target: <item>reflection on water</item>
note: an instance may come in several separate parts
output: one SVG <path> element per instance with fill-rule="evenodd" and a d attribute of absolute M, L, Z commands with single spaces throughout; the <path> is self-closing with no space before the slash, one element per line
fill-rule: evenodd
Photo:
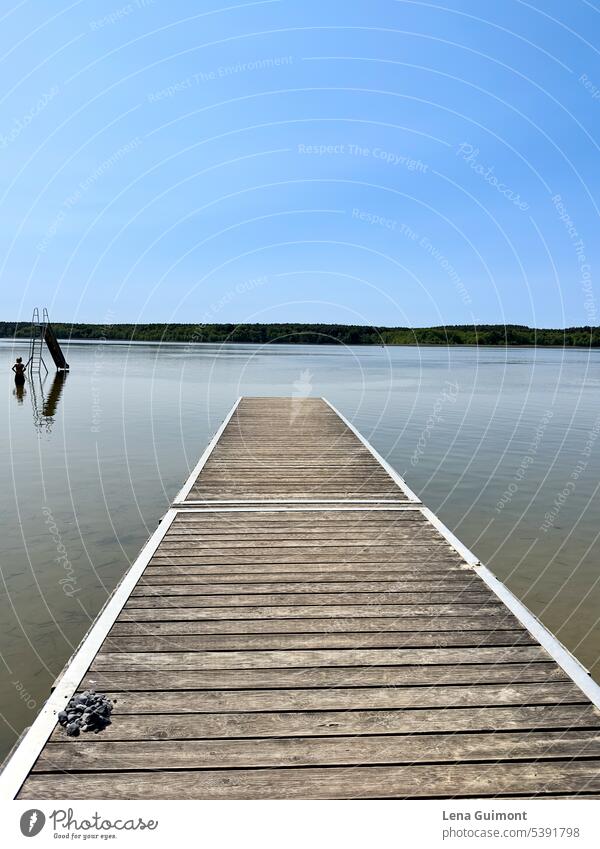
<path fill-rule="evenodd" d="M 15 387 L 12 394 L 16 397 L 18 403 L 22 404 L 26 395 L 25 383 L 15 381 Z"/>
<path fill-rule="evenodd" d="M 45 418 L 52 419 L 54 418 L 64 385 L 66 383 L 68 371 L 57 371 L 54 376 L 50 389 L 42 409 L 42 413 Z"/>
<path fill-rule="evenodd" d="M 520 349 L 414 348 L 319 346 L 163 345 L 90 342 L 69 345 L 70 373 L 29 381 L 19 394 L 9 371 L 16 355 L 26 355 L 26 346 L 0 341 L 0 374 L 5 374 L 5 413 L 0 418 L 0 561 L 4 589 L 0 602 L 0 716 L 0 750 L 7 750 L 23 727 L 30 724 L 57 676 L 118 580 L 152 531 L 238 395 L 296 395 L 300 392 L 326 397 L 361 430 L 435 512 L 545 623 L 598 677 L 600 581 L 598 569 L 600 482 L 600 352 Z"/>
<path fill-rule="evenodd" d="M 57 371 L 52 376 L 48 373 L 43 374 L 30 372 L 24 382 L 20 383 L 16 381 L 13 394 L 19 404 L 23 404 L 25 398 L 28 394 L 26 386 L 29 386 L 34 428 L 39 432 L 51 433 L 60 400 L 67 377 L 68 371 Z"/>
<path fill-rule="evenodd" d="M 47 375 L 32 374 L 30 378 L 32 407 L 34 423 L 37 430 L 50 433 L 54 424 L 56 412 L 67 377 L 68 371 L 56 371 L 53 376 Z"/>

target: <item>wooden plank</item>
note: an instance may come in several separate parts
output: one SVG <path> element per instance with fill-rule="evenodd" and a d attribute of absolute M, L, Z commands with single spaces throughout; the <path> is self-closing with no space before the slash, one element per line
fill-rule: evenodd
<path fill-rule="evenodd" d="M 182 545 L 189 542 L 195 545 L 207 545 L 220 544 L 228 546 L 237 542 L 243 533 L 246 543 L 288 543 L 317 543 L 345 545 L 368 545 L 372 542 L 396 543 L 400 540 L 425 536 L 420 528 L 413 531 L 409 527 L 396 532 L 392 529 L 382 530 L 364 530 L 358 529 L 334 530 L 326 526 L 303 532 L 301 527 L 287 529 L 283 528 L 266 532 L 261 528 L 216 528 L 211 532 L 203 528 L 180 530 L 170 536 L 166 542 L 170 545 Z"/>
<path fill-rule="evenodd" d="M 237 499 L 283 498 L 294 499 L 333 499 L 338 500 L 370 498 L 375 501 L 382 499 L 397 499 L 401 497 L 401 491 L 396 487 L 375 482 L 364 482 L 364 477 L 362 483 L 313 479 L 302 481 L 290 481 L 283 477 L 278 483 L 270 474 L 271 481 L 269 484 L 256 482 L 245 484 L 241 482 L 237 484 L 224 482 L 213 486 L 207 485 L 192 490 L 198 498 L 218 498 L 225 501 L 228 496 Z"/>
<path fill-rule="evenodd" d="M 259 669 L 295 667 L 334 666 L 397 665 L 472 663 L 534 662 L 548 659 L 547 653 L 539 646 L 462 648 L 377 650 L 341 650 L 214 652 L 168 652 L 128 653 L 98 652 L 92 667 L 97 670 L 138 670 L 248 669 Z"/>
<path fill-rule="evenodd" d="M 196 491 L 207 493 L 204 497 L 211 497 L 208 493 L 218 492 L 221 499 L 228 492 L 234 493 L 240 498 L 250 498 L 260 494 L 267 498 L 272 498 L 281 493 L 288 494 L 296 493 L 295 498 L 317 500 L 328 497 L 328 493 L 333 493 L 337 499 L 342 492 L 346 498 L 364 498 L 367 494 L 375 500 L 379 498 L 402 499 L 401 491 L 395 486 L 358 474 L 352 479 L 337 479 L 324 475 L 300 479 L 291 477 L 282 471 L 278 480 L 273 473 L 268 472 L 269 484 L 259 480 L 224 480 L 222 475 L 215 476 L 219 480 L 212 485 L 206 484 Z"/>
<path fill-rule="evenodd" d="M 306 592 L 331 592 L 336 593 L 353 592 L 393 592 L 398 593 L 431 592 L 435 593 L 452 591 L 461 592 L 482 588 L 481 580 L 475 576 L 468 576 L 451 579 L 447 578 L 439 581 L 425 580 L 359 580 L 335 581 L 331 575 L 329 581 L 321 581 L 313 579 L 279 582 L 275 580 L 268 582 L 261 581 L 241 583 L 236 579 L 217 583 L 205 576 L 176 574 L 171 576 L 154 576 L 145 574 L 140 580 L 136 589 L 136 595 L 155 594 L 166 592 L 170 595 L 200 591 L 207 595 L 240 595 L 268 593 L 272 594 Z"/>
<path fill-rule="evenodd" d="M 202 541 L 196 540 L 197 532 L 180 532 L 165 540 L 165 548 L 181 549 L 187 547 L 199 549 L 205 546 L 217 549 L 226 549 L 227 555 L 233 549 L 243 548 L 255 550 L 264 548 L 273 549 L 299 548 L 318 549 L 321 541 L 317 535 L 313 540 L 303 536 L 301 527 L 293 530 L 283 530 L 279 533 L 270 535 L 268 540 L 260 538 L 261 534 L 255 533 L 253 528 L 237 528 L 229 532 L 220 529 Z M 334 530 L 325 525 L 321 532 L 328 537 L 326 548 L 331 549 L 355 549 L 366 549 L 371 547 L 378 556 L 382 548 L 407 549 L 412 553 L 413 545 L 419 553 L 432 547 L 437 550 L 441 546 L 456 555 L 446 542 L 434 534 L 424 535 L 420 530 L 403 534 L 389 535 L 378 540 L 379 531 L 362 534 L 346 529 Z M 231 543 L 232 534 L 239 536 L 239 543 Z M 291 544 L 281 544 L 287 540 Z"/>
<path fill-rule="evenodd" d="M 374 462 L 370 463 L 365 459 L 361 465 L 347 464 L 342 460 L 336 464 L 336 457 L 327 452 L 302 468 L 299 464 L 289 467 L 290 477 L 285 476 L 286 469 L 281 468 L 276 457 L 258 464 L 252 469 L 245 470 L 239 463 L 231 467 L 226 460 L 216 464 L 209 460 L 204 469 L 201 477 L 194 486 L 198 488 L 225 485 L 236 486 L 251 485 L 255 482 L 265 486 L 275 487 L 279 484 L 289 484 L 296 481 L 301 483 L 313 481 L 319 484 L 325 485 L 339 481 L 344 481 L 359 487 L 365 484 L 376 485 L 401 492 L 396 483 Z M 283 456 L 289 457 L 291 445 L 285 442 L 275 443 Z M 247 458 L 252 459 L 254 454 L 251 446 Z M 325 457 L 329 462 L 329 466 L 321 462 Z M 234 475 L 239 471 L 239 477 Z"/>
<path fill-rule="evenodd" d="M 400 687 L 305 688 L 206 691 L 123 692 L 118 695 L 115 707 L 115 716 L 120 713 L 217 713 L 311 711 L 393 710 L 422 708 L 489 707 L 504 705 L 590 704 L 583 693 L 570 681 L 541 684 L 510 684 L 458 686 Z"/>
<path fill-rule="evenodd" d="M 219 512 L 207 513 L 185 512 L 178 515 L 173 524 L 173 530 L 184 528 L 207 527 L 247 526 L 280 528 L 286 526 L 297 527 L 307 524 L 307 516 L 305 511 L 291 512 L 279 512 L 265 509 L 245 513 L 225 514 Z M 328 526 L 340 528 L 348 526 L 359 528 L 372 528 L 392 525 L 401 527 L 405 524 L 428 525 L 427 521 L 418 509 L 372 509 L 368 507 L 350 512 L 346 511 L 311 511 L 308 524 L 312 526 Z"/>
<path fill-rule="evenodd" d="M 256 715 L 239 718 L 234 730 L 238 738 L 250 737 L 257 739 L 255 735 L 259 732 L 261 741 L 281 735 L 282 725 L 287 736 L 334 737 L 338 735 L 446 733 L 469 732 L 491 732 L 512 730 L 527 731 L 538 729 L 551 730 L 600 727 L 598 712 L 590 705 L 540 705 L 512 706 L 506 707 L 485 707 L 455 708 L 450 711 L 435 709 L 407 709 L 392 711 L 325 711 L 316 713 L 289 713 L 283 717 L 260 717 L 260 728 L 256 724 Z M 134 711 L 130 714 L 123 713 L 99 735 L 90 738 L 90 742 L 104 742 L 134 740 L 180 740 L 201 739 L 203 734 L 216 734 L 209 739 L 228 737 L 232 729 L 226 721 L 205 725 L 203 717 L 196 714 L 144 713 Z M 63 728 L 57 727 L 51 736 L 54 742 L 78 745 L 80 739 L 67 736 Z"/>
<path fill-rule="evenodd" d="M 289 450 L 285 454 L 284 460 L 290 462 L 294 460 L 300 462 L 305 459 L 314 464 L 345 462 L 357 458 L 372 466 L 373 458 L 369 451 L 359 443 L 346 440 L 346 446 L 331 444 L 325 448 L 319 446 L 318 442 L 291 444 Z M 236 459 L 260 465 L 263 459 L 265 463 L 282 459 L 281 452 L 272 445 L 255 442 L 252 446 L 244 446 L 243 442 L 228 440 L 228 444 L 220 440 L 210 457 L 215 461 L 235 461 Z"/>
<path fill-rule="evenodd" d="M 412 686 L 509 683 L 539 683 L 570 680 L 558 664 L 548 661 L 524 663 L 515 663 L 407 666 L 322 667 L 233 670 L 165 670 L 155 671 L 143 670 L 122 672 L 114 669 L 99 670 L 94 666 L 83 679 L 81 688 L 92 688 L 98 691 L 175 690 L 221 690 L 261 688 L 312 687 L 388 686 L 395 687 Z"/>
<path fill-rule="evenodd" d="M 422 532 L 390 533 L 362 534 L 348 530 L 347 533 L 334 535 L 327 528 L 305 535 L 301 529 L 268 534 L 248 529 L 233 529 L 228 532 L 220 531 L 213 534 L 204 534 L 196 531 L 178 532 L 170 537 L 164 544 L 173 549 L 189 547 L 198 548 L 208 546 L 232 548 L 245 547 L 260 548 L 269 542 L 269 547 L 285 548 L 306 547 L 320 547 L 321 543 L 326 547 L 337 547 L 362 548 L 387 544 L 395 545 L 404 540 L 414 540 L 423 541 L 425 537 Z M 428 539 L 436 539 L 435 535 L 430 535 Z M 244 540 L 239 539 L 243 534 Z"/>
<path fill-rule="evenodd" d="M 196 529 L 200 527 L 210 530 L 214 530 L 246 526 L 250 528 L 263 529 L 271 527 L 276 531 L 284 528 L 297 529 L 306 523 L 306 514 L 310 511 L 312 521 L 307 523 L 316 529 L 327 527 L 340 532 L 345 528 L 351 528 L 360 533 L 384 528 L 397 527 L 401 529 L 408 527 L 418 528 L 427 526 L 427 522 L 417 505 L 390 505 L 386 503 L 370 503 L 361 499 L 357 504 L 351 503 L 341 506 L 355 509 L 334 509 L 338 505 L 332 504 L 329 509 L 315 511 L 303 509 L 281 511 L 265 505 L 251 511 L 240 512 L 202 511 L 196 508 L 179 513 L 174 526 L 174 530 Z M 298 503 L 298 507 L 310 507 L 310 504 Z M 314 503 L 320 503 L 320 499 L 316 498 Z"/>
<path fill-rule="evenodd" d="M 283 474 L 280 480 L 274 479 L 274 475 L 269 474 L 270 483 L 240 481 L 236 483 L 224 481 L 192 490 L 197 494 L 197 498 L 217 498 L 224 500 L 229 496 L 235 499 L 263 498 L 268 499 L 278 498 L 301 499 L 335 499 L 339 500 L 368 498 L 372 500 L 385 499 L 397 499 L 401 497 L 401 492 L 397 487 L 375 481 L 365 481 L 364 476 L 357 475 L 355 481 L 336 481 L 323 477 L 306 479 L 302 481 L 291 479 Z"/>
<path fill-rule="evenodd" d="M 334 575 L 336 579 L 360 572 L 373 576 L 375 568 L 381 567 L 381 574 L 394 574 L 403 580 L 421 579 L 425 577 L 436 577 L 473 575 L 473 569 L 457 559 L 444 566 L 444 571 L 437 571 L 442 568 L 441 558 L 434 561 L 437 566 L 430 565 L 431 561 L 424 560 L 418 567 L 415 563 L 415 558 L 399 563 L 397 559 L 386 567 L 376 563 L 350 563 L 340 562 L 317 565 L 313 563 L 291 564 L 283 564 L 274 562 L 237 564 L 220 563 L 210 564 L 199 563 L 195 564 L 188 561 L 162 564 L 151 561 L 144 572 L 144 576 L 163 575 L 184 575 L 233 576 L 232 580 L 243 580 L 259 574 L 261 580 L 268 580 L 274 576 L 274 580 L 282 580 L 277 576 L 293 574 L 305 576 L 310 580 L 315 575 Z"/>
<path fill-rule="evenodd" d="M 323 422 L 316 424 L 316 428 L 312 433 L 305 425 L 303 430 L 294 429 L 287 433 L 278 433 L 273 418 L 269 423 L 269 433 L 265 432 L 264 422 L 261 431 L 255 431 L 247 424 L 236 429 L 236 423 L 232 421 L 218 442 L 223 449 L 230 446 L 246 451 L 251 455 L 254 447 L 260 447 L 270 450 L 278 446 L 291 446 L 297 451 L 304 447 L 319 451 L 322 456 L 326 456 L 330 451 L 338 451 L 346 447 L 357 448 L 361 444 L 350 430 L 336 429 L 332 432 Z"/>
<path fill-rule="evenodd" d="M 321 456 L 327 456 L 331 450 L 338 451 L 348 448 L 354 448 L 359 444 L 353 434 L 347 432 L 331 434 L 323 430 L 311 436 L 308 432 L 304 438 L 298 433 L 293 433 L 288 436 L 279 436 L 272 430 L 268 437 L 261 439 L 253 438 L 251 431 L 243 432 L 238 435 L 225 431 L 221 438 L 220 443 L 222 448 L 232 447 L 244 450 L 252 457 L 254 447 L 260 447 L 272 450 L 279 447 L 283 449 L 288 447 L 293 448 L 297 453 L 305 447 L 314 450 L 316 442 Z M 198 483 L 201 484 L 201 476 Z"/>
<path fill-rule="evenodd" d="M 147 773 L 98 773 L 87 775 L 84 782 L 79 774 L 33 775 L 18 795 L 18 799 L 99 799 L 286 799 L 433 798 L 533 796 L 556 793 L 600 793 L 600 760 L 585 761 L 458 764 L 339 768 L 262 769 L 258 770 L 154 771 Z"/>
<path fill-rule="evenodd" d="M 233 535 L 217 535 L 212 538 L 189 536 L 166 539 L 160 549 L 167 552 L 210 547 L 212 552 L 222 549 L 228 553 L 241 548 L 259 550 L 267 547 L 271 549 L 292 549 L 301 548 L 326 549 L 333 548 L 362 549 L 371 548 L 375 549 L 404 547 L 405 542 L 411 545 L 419 543 L 425 544 L 441 542 L 436 534 L 419 531 L 412 534 L 409 530 L 405 535 L 398 533 L 386 537 L 374 536 L 370 538 L 355 538 L 333 539 L 329 536 L 325 537 L 311 538 L 299 532 L 293 539 L 289 534 L 263 536 L 258 539 L 250 535 L 244 535 L 244 539 L 235 539 Z"/>
<path fill-rule="evenodd" d="M 504 615 L 504 608 L 496 603 L 469 604 L 371 605 L 344 605 L 282 606 L 278 605 L 257 607 L 244 606 L 235 609 L 226 607 L 197 607 L 193 604 L 185 608 L 179 599 L 176 606 L 160 599 L 135 599 L 125 605 L 120 616 L 123 620 L 134 621 L 145 621 L 159 619 L 168 620 L 221 620 L 278 618 L 293 617 L 297 619 L 308 618 L 342 617 L 369 618 L 376 616 L 404 616 L 409 617 L 438 616 L 456 616 L 458 619 L 472 615 Z"/>
<path fill-rule="evenodd" d="M 247 477 L 225 476 L 216 471 L 205 480 L 203 471 L 201 481 L 194 488 L 199 490 L 224 489 L 253 489 L 257 487 L 266 491 L 277 489 L 281 487 L 292 489 L 305 489 L 318 488 L 321 494 L 328 488 L 354 488 L 358 491 L 367 490 L 393 492 L 400 496 L 401 490 L 386 474 L 374 469 L 365 473 L 351 472 L 344 473 L 339 471 L 335 473 L 317 470 L 287 475 L 284 470 L 274 468 L 257 470 L 255 474 Z M 283 445 L 282 452 L 287 451 L 287 446 Z"/>
<path fill-rule="evenodd" d="M 243 474 L 260 474 L 264 467 L 268 467 L 271 462 L 278 462 L 278 469 L 289 470 L 293 473 L 314 473 L 318 471 L 327 471 L 334 475 L 342 474 L 361 473 L 369 473 L 374 467 L 373 459 L 366 451 L 358 452 L 344 452 L 333 458 L 329 452 L 326 457 L 307 451 L 296 457 L 287 454 L 283 457 L 277 452 L 262 453 L 260 457 L 256 457 L 254 453 L 237 452 L 233 450 L 222 450 L 207 462 L 205 470 L 213 472 L 220 471 L 228 472 L 237 471 Z M 263 465 L 262 459 L 267 460 Z"/>
<path fill-rule="evenodd" d="M 421 543 L 417 541 L 400 548 L 393 554 L 386 545 L 384 551 L 367 545 L 345 547 L 339 543 L 334 549 L 298 545 L 293 547 L 259 546 L 252 553 L 249 547 L 242 549 L 234 547 L 229 548 L 216 544 L 196 546 L 192 544 L 169 546 L 157 553 L 152 562 L 155 566 L 157 560 L 168 558 L 175 564 L 182 563 L 211 564 L 220 562 L 224 565 L 241 562 L 248 566 L 257 563 L 298 563 L 298 571 L 304 570 L 305 566 L 320 562 L 325 563 L 321 571 L 329 571 L 329 564 L 340 564 L 350 571 L 354 565 L 359 570 L 370 564 L 372 570 L 378 568 L 382 571 L 404 570 L 416 571 L 419 567 L 422 579 L 429 579 L 427 565 L 442 578 L 447 566 L 456 565 L 466 566 L 463 561 L 455 557 L 442 546 L 437 544 Z M 288 571 L 295 571 L 292 566 Z M 475 574 L 471 569 L 471 577 Z"/>
<path fill-rule="evenodd" d="M 241 474 L 239 478 L 234 476 L 235 467 L 230 469 L 230 475 L 219 476 L 223 469 L 229 469 L 225 463 L 215 468 L 208 464 L 201 478 L 192 488 L 202 490 L 208 490 L 221 487 L 242 488 L 251 488 L 255 483 L 266 489 L 297 484 L 305 489 L 312 484 L 318 487 L 333 486 L 340 483 L 355 487 L 359 490 L 365 487 L 379 488 L 395 492 L 399 498 L 403 496 L 402 489 L 383 472 L 374 466 L 356 469 L 339 464 L 337 469 L 325 468 L 317 462 L 303 470 L 291 468 L 287 470 L 280 468 L 276 459 L 263 463 L 252 472 Z M 280 443 L 281 454 L 287 455 L 291 446 L 285 443 Z M 286 471 L 290 471 L 290 477 L 285 476 Z M 329 456 L 328 459 L 336 459 Z"/>
<path fill-rule="evenodd" d="M 249 532 L 263 534 L 271 530 L 278 535 L 288 531 L 296 535 L 306 523 L 306 513 L 314 514 L 315 522 L 309 524 L 315 533 L 330 533 L 335 537 L 339 537 L 347 532 L 353 536 L 366 537 L 397 528 L 401 531 L 412 529 L 419 531 L 424 528 L 423 517 L 418 505 L 407 502 L 396 496 L 377 501 L 364 496 L 341 502 L 335 498 L 310 495 L 296 500 L 264 499 L 251 498 L 230 500 L 224 499 L 200 499 L 199 503 L 190 504 L 185 516 L 175 527 L 173 535 L 201 533 L 209 535 L 226 534 L 245 529 Z M 241 508 L 251 506 L 251 510 L 222 510 L 228 503 Z M 271 516 L 276 517 L 272 523 L 267 520 Z"/>
<path fill-rule="evenodd" d="M 233 552 L 221 550 L 191 550 L 184 552 L 158 552 L 152 559 L 152 565 L 176 565 L 180 563 L 193 563 L 199 565 L 233 565 L 246 566 L 275 563 L 282 564 L 293 564 L 301 568 L 307 560 L 312 568 L 316 564 L 328 565 L 332 562 L 341 560 L 346 564 L 353 566 L 359 564 L 394 566 L 400 557 L 411 558 L 413 562 L 424 554 L 429 554 L 433 557 L 446 552 L 446 546 L 440 545 L 422 547 L 417 543 L 397 550 L 387 549 L 377 552 L 368 549 L 353 551 L 341 548 L 326 551 L 318 550 L 312 551 L 300 548 L 293 550 L 287 549 L 285 553 L 275 548 L 261 549 L 259 553 L 240 549 Z"/>
<path fill-rule="evenodd" d="M 200 548 L 190 545 L 181 547 L 168 545 L 161 546 L 160 554 L 155 555 L 155 559 L 164 558 L 176 559 L 193 557 L 197 561 L 204 559 L 226 558 L 231 562 L 239 562 L 240 558 L 250 558 L 261 561 L 266 557 L 275 557 L 280 562 L 290 559 L 295 560 L 310 559 L 318 561 L 342 557 L 352 560 L 377 559 L 387 559 L 395 557 L 400 551 L 404 554 L 419 554 L 420 550 L 431 551 L 443 550 L 448 547 L 446 543 L 433 539 L 424 543 L 418 540 L 390 545 L 374 546 L 370 544 L 355 546 L 340 543 L 330 546 L 317 547 L 300 544 L 288 547 L 274 543 L 268 546 L 247 544 L 243 546 L 212 545 L 205 548 Z"/>
<path fill-rule="evenodd" d="M 199 543 L 193 539 L 182 541 L 167 541 L 161 548 L 161 555 L 184 555 L 195 554 L 217 556 L 241 555 L 268 552 L 279 553 L 283 555 L 298 554 L 310 556 L 320 551 L 330 555 L 330 548 L 339 554 L 342 550 L 346 556 L 352 557 L 363 552 L 368 552 L 375 558 L 388 556 L 398 550 L 412 552 L 423 548 L 435 551 L 446 544 L 441 542 L 435 536 L 427 537 L 412 535 L 404 541 L 397 539 L 393 542 L 389 540 L 373 541 L 352 541 L 332 540 L 322 543 L 318 540 L 288 540 L 274 539 L 268 544 L 262 541 L 255 541 L 250 538 L 235 542 L 223 541 L 219 538 L 209 543 Z"/>
<path fill-rule="evenodd" d="M 464 763 L 491 760 L 545 759 L 600 758 L 600 731 L 582 729 L 520 733 L 516 732 L 496 732 L 492 734 L 465 733 L 460 735 L 384 735 L 372 737 L 344 737 L 328 740 L 306 738 L 265 740 L 258 746 L 253 742 L 187 740 L 185 747 L 171 741 L 89 742 L 82 740 L 77 747 L 59 742 L 47 745 L 34 768 L 34 772 L 90 770 L 154 770 L 159 762 L 162 769 L 232 769 L 259 767 L 433 763 L 460 761 Z"/>
<path fill-rule="evenodd" d="M 525 629 L 513 630 L 500 629 L 496 631 L 400 632 L 359 632 L 301 633 L 246 634 L 138 636 L 110 636 L 102 646 L 102 650 L 114 652 L 179 651 L 275 650 L 323 648 L 381 648 L 470 646 L 468 647 L 491 646 L 536 645 L 535 641 Z"/>
<path fill-rule="evenodd" d="M 352 591 L 332 593 L 309 592 L 262 594 L 258 593 L 243 595 L 214 595 L 196 594 L 199 588 L 173 587 L 156 589 L 151 587 L 140 588 L 133 591 L 129 598 L 128 607 L 167 606 L 236 608 L 245 607 L 272 606 L 343 605 L 386 606 L 415 606 L 425 604 L 451 605 L 455 604 L 479 606 L 488 604 L 501 607 L 497 599 L 487 588 L 483 587 L 479 591 L 459 589 L 454 591 L 405 592 L 401 593 L 392 590 L 385 592 L 368 592 Z"/>
<path fill-rule="evenodd" d="M 158 621 L 132 622 L 118 619 L 110 632 L 110 638 L 126 635 L 153 635 L 226 634 L 338 633 L 345 632 L 414 632 L 423 631 L 456 632 L 457 626 L 455 617 L 388 617 L 354 618 L 337 617 L 333 618 L 299 620 L 295 619 L 192 621 Z M 461 621 L 460 630 L 464 632 L 492 630 L 523 630 L 517 619 L 508 612 L 501 611 L 492 621 L 487 615 L 473 616 Z"/>
<path fill-rule="evenodd" d="M 205 536 L 207 540 L 217 540 L 222 536 L 226 537 L 247 535 L 249 539 L 264 537 L 267 525 L 221 525 L 211 528 L 208 524 L 200 526 L 196 524 L 184 527 L 179 527 L 168 540 L 182 541 L 199 536 Z M 371 539 L 381 536 L 380 525 L 375 528 L 359 527 L 337 524 L 335 526 L 324 524 L 314 527 L 314 535 L 317 539 L 321 534 L 332 540 L 338 540 L 342 545 L 346 539 L 364 540 L 366 544 Z M 269 539 L 278 539 L 282 538 L 303 539 L 302 525 L 296 524 L 290 527 L 278 526 L 272 529 L 272 534 L 268 534 Z M 310 509 L 306 509 L 304 503 L 289 505 L 294 508 L 283 512 L 289 515 L 297 515 L 309 513 L 318 515 L 318 510 L 329 509 L 330 504 L 323 508 L 318 502 L 315 511 L 312 504 L 307 505 Z M 356 508 L 350 505 L 350 509 L 340 509 L 339 514 L 360 513 L 362 505 L 358 504 Z M 411 533 L 411 526 L 402 522 L 398 527 L 402 531 L 401 538 Z M 197 515 L 208 516 L 213 514 L 203 507 L 196 508 L 200 511 Z M 250 515 L 250 513 L 231 511 L 231 516 Z M 420 526 L 414 525 L 414 535 L 421 533 Z M 222 505 L 207 505 L 210 510 L 217 509 Z M 397 535 L 390 532 L 388 536 L 392 539 L 398 539 Z M 258 509 L 256 505 L 251 505 L 252 510 Z M 388 522 L 388 532 L 393 527 Z"/>
<path fill-rule="evenodd" d="M 323 525 L 323 533 L 329 536 L 325 546 L 330 554 L 337 549 L 346 550 L 373 548 L 377 554 L 385 553 L 385 549 L 407 549 L 418 551 L 443 548 L 453 551 L 447 541 L 437 535 L 415 528 L 414 532 L 401 533 L 379 541 L 377 531 L 363 534 L 356 532 L 351 535 L 350 529 L 334 529 Z M 205 544 L 216 549 L 225 549 L 227 554 L 232 549 L 250 549 L 254 551 L 261 548 L 276 549 L 296 548 L 319 549 L 318 539 L 303 538 L 301 527 L 272 536 L 269 540 L 255 540 L 252 534 L 253 528 L 235 528 L 235 532 L 239 537 L 239 541 L 235 543 L 231 541 L 231 534 L 220 529 Z M 203 548 L 195 544 L 194 533 L 178 534 L 164 541 L 165 548 L 185 548 L 185 544 L 193 548 Z M 309 512 L 304 506 L 291 504 L 289 512 Z M 358 512 L 360 505 L 358 507 L 340 508 L 340 512 Z M 254 504 L 247 509 L 257 509 Z M 214 509 L 210 504 L 208 509 Z"/>

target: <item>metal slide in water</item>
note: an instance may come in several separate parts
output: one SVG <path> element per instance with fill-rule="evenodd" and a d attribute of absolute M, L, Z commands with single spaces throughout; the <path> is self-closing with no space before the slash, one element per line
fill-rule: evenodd
<path fill-rule="evenodd" d="M 64 356 L 63 352 L 50 323 L 46 321 L 43 331 L 43 335 L 46 343 L 57 369 L 68 370 L 69 366 Z"/>

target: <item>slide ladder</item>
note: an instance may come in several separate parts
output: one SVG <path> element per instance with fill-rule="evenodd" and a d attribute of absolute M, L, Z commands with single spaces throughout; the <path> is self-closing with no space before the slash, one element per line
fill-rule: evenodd
<path fill-rule="evenodd" d="M 50 323 L 47 308 L 43 309 L 41 321 L 38 308 L 34 308 L 31 325 L 29 367 L 31 371 L 41 373 L 42 368 L 47 372 L 48 370 L 43 357 L 43 343 L 45 343 L 58 370 L 66 370 L 70 369 L 58 340 Z"/>
<path fill-rule="evenodd" d="M 42 322 L 40 320 L 38 308 L 34 308 L 31 323 L 29 357 L 27 365 L 31 372 L 41 374 L 43 368 L 46 373 L 49 372 L 43 357 L 43 347 L 44 335 Z"/>

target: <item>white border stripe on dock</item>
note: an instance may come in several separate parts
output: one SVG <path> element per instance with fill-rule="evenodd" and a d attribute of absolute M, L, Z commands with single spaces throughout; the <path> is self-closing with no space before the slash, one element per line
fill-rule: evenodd
<path fill-rule="evenodd" d="M 279 502 L 266 505 L 251 505 L 203 506 L 195 504 L 189 507 L 189 502 L 185 505 L 177 505 L 175 509 L 181 514 L 198 513 L 251 512 L 255 513 L 266 512 L 351 512 L 364 511 L 373 512 L 390 512 L 417 511 L 421 508 L 420 504 L 405 502 L 404 504 L 384 505 L 373 502 L 368 505 L 362 505 L 326 504 L 322 506 L 320 502 L 310 505 L 289 505 L 285 502 Z"/>

